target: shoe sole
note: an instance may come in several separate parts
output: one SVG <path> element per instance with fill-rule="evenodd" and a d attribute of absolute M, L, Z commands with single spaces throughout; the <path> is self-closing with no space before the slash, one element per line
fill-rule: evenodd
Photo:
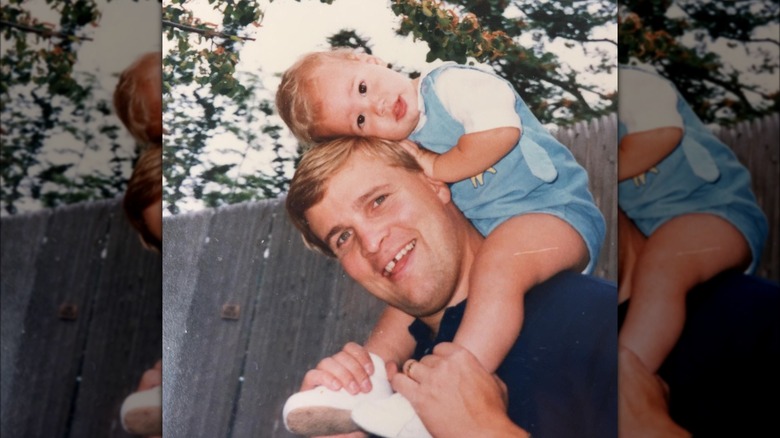
<path fill-rule="evenodd" d="M 123 403 L 120 412 L 120 417 L 123 429 L 132 434 L 147 436 L 152 435 L 162 435 L 162 388 L 159 386 L 134 393 L 127 397 Z"/>
<path fill-rule="evenodd" d="M 157 436 L 162 435 L 162 409 L 159 407 L 145 407 L 134 409 L 126 413 L 124 417 L 124 427 L 127 432 L 132 434 L 146 436 Z"/>
<path fill-rule="evenodd" d="M 287 426 L 288 430 L 299 435 L 312 436 L 324 436 L 344 434 L 355 432 L 361 429 L 351 420 L 351 410 L 339 409 L 328 407 L 307 407 L 292 410 L 287 416 Z"/>

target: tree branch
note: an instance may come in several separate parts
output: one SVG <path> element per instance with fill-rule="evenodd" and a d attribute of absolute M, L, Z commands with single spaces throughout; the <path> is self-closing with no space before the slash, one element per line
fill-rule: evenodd
<path fill-rule="evenodd" d="M 237 38 L 246 41 L 255 41 L 255 38 L 236 36 L 238 35 L 232 35 L 221 32 L 208 29 L 198 28 L 174 22 L 167 20 L 162 20 L 162 25 L 183 30 L 187 32 L 196 33 L 208 38 L 217 37 L 227 39 L 233 39 L 233 40 Z"/>
<path fill-rule="evenodd" d="M 764 38 L 760 39 L 753 39 L 745 41 L 747 43 L 771 43 L 780 46 L 780 41 L 768 38 Z"/>
<path fill-rule="evenodd" d="M 617 42 L 610 39 L 605 38 L 603 39 L 588 39 L 582 40 L 582 43 L 597 42 L 605 42 L 610 43 L 616 46 L 618 46 L 618 44 Z"/>
<path fill-rule="evenodd" d="M 92 38 L 88 37 L 83 37 L 49 29 L 42 27 L 34 27 L 4 20 L 0 20 L 0 25 L 6 26 L 30 33 L 34 33 L 46 38 L 56 37 L 62 39 L 76 39 L 80 41 L 92 41 Z"/>

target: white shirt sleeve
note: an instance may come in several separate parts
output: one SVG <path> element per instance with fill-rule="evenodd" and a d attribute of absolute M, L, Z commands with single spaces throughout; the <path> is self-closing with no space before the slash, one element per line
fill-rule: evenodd
<path fill-rule="evenodd" d="M 513 127 L 522 128 L 521 120 L 515 110 L 515 95 L 508 83 L 492 74 L 471 69 L 452 68 L 442 73 L 436 82 L 435 89 L 444 107 L 454 118 L 462 123 L 467 134 L 502 127 Z"/>
<path fill-rule="evenodd" d="M 618 109 L 619 119 L 625 126 L 628 134 L 666 127 L 675 127 L 684 128 L 683 120 L 677 109 L 677 93 L 670 83 L 657 75 L 631 69 L 620 69 L 618 75 L 619 86 Z"/>

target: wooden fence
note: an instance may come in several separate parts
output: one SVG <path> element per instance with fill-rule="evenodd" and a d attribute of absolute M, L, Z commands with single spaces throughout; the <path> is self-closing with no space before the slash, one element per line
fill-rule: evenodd
<path fill-rule="evenodd" d="M 1 306 L 2 310 L 2 420 L 0 434 L 4 437 L 128 437 L 119 424 L 119 411 L 123 399 L 135 389 L 142 373 L 161 357 L 162 348 L 161 331 L 161 257 L 142 248 L 136 234 L 127 224 L 118 200 L 83 204 L 32 214 L 3 218 L 1 230 L 2 254 Z"/>
<path fill-rule="evenodd" d="M 280 418 L 283 401 L 296 390 L 306 370 L 350 340 L 362 341 L 383 305 L 344 275 L 336 262 L 305 250 L 297 232 L 291 227 L 279 200 L 243 204 L 164 218 L 163 280 L 158 255 L 143 251 L 122 216 L 116 201 L 94 203 L 2 220 L 2 436 L 49 437 L 123 436 L 117 421 L 118 405 L 160 354 L 160 330 L 163 334 L 165 437 L 288 437 Z M 607 117 L 557 133 L 591 174 L 591 189 L 608 222 L 609 233 L 595 274 L 615 280 L 616 118 Z M 776 116 L 758 123 L 743 125 L 721 135 L 753 173 L 755 190 L 773 225 L 759 274 L 778 281 L 778 120 Z M 58 314 L 61 305 L 75 305 L 79 314 L 70 321 L 67 306 Z M 162 280 L 163 297 L 160 309 L 159 285 Z M 166 322 L 160 328 L 160 313 Z"/>
<path fill-rule="evenodd" d="M 754 192 L 760 205 L 769 219 L 769 235 L 762 256 L 761 264 L 757 270 L 756 275 L 778 281 L 780 277 L 780 231 L 778 227 L 780 220 L 780 114 L 775 113 L 767 117 L 751 122 L 744 122 L 733 128 L 720 130 L 718 134 L 721 140 L 732 148 L 740 161 L 750 170 Z"/>

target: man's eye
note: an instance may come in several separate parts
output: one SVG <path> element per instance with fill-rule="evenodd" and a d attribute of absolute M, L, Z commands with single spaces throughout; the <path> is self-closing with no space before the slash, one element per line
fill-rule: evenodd
<path fill-rule="evenodd" d="M 361 81 L 359 85 L 358 90 L 361 95 L 365 95 L 365 94 L 367 91 L 367 86 L 365 82 L 363 81 Z"/>
<path fill-rule="evenodd" d="M 365 116 L 361 114 L 361 115 L 358 116 L 357 120 L 357 124 L 359 128 L 362 128 L 365 122 Z"/>
<path fill-rule="evenodd" d="M 337 248 L 342 246 L 343 244 L 347 242 L 347 241 L 351 235 L 351 231 L 343 231 L 338 237 L 336 241 L 336 244 Z"/>
<path fill-rule="evenodd" d="M 375 207 L 380 205 L 386 200 L 387 196 L 388 195 L 381 195 L 374 200 L 374 205 Z"/>

